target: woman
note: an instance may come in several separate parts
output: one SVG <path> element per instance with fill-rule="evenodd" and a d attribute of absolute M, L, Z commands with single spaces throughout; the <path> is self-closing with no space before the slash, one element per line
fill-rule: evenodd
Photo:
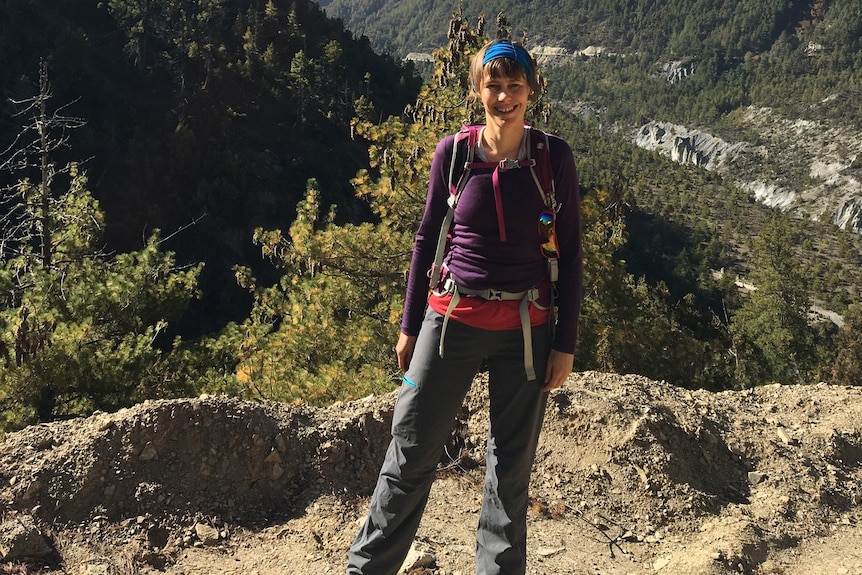
<path fill-rule="evenodd" d="M 365 521 L 349 552 L 348 575 L 395 575 L 411 546 L 454 418 L 482 362 L 489 370 L 490 417 L 484 495 L 477 533 L 476 574 L 481 575 L 523 575 L 526 570 L 526 517 L 530 474 L 549 391 L 561 386 L 572 370 L 582 289 L 582 272 L 578 183 L 572 149 L 562 140 L 525 127 L 525 113 L 531 99 L 539 90 L 535 61 L 522 46 L 508 41 L 492 41 L 480 50 L 471 63 L 472 95 L 483 103 L 486 123 L 474 130 L 474 162 L 454 208 L 452 228 L 447 225 L 448 204 L 455 134 L 440 141 L 433 157 L 425 212 L 415 240 L 400 335 L 395 350 L 404 378 L 395 407 L 391 441 Z M 541 193 L 528 159 L 540 136 L 550 155 L 555 191 L 550 199 Z M 440 269 L 431 273 L 441 234 L 447 234 L 445 257 L 436 256 Z M 555 285 L 548 276 L 551 267 L 559 268 Z"/>

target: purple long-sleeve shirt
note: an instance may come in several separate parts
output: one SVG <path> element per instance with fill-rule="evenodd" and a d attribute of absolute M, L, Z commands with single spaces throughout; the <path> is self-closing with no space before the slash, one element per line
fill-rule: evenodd
<path fill-rule="evenodd" d="M 470 176 L 456 206 L 450 248 L 443 260 L 450 274 L 458 285 L 471 289 L 495 289 L 514 292 L 524 291 L 539 284 L 548 277 L 548 263 L 540 248 L 542 242 L 538 227 L 539 214 L 547 208 L 528 168 L 500 170 L 499 177 L 505 233 L 501 236 L 490 168 L 471 169 Z M 559 247 L 558 314 L 553 349 L 571 354 L 575 350 L 583 287 L 579 192 L 576 166 L 571 148 L 560 138 L 548 135 L 550 154 L 558 204 L 556 232 Z M 453 150 L 454 134 L 438 142 L 432 162 L 425 210 L 414 244 L 401 331 L 408 335 L 417 335 L 423 319 L 429 288 L 428 271 L 433 263 L 440 229 L 448 208 L 448 175 Z"/>

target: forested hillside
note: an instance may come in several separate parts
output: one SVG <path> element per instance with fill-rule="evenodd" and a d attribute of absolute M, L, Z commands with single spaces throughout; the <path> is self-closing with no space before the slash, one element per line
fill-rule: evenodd
<path fill-rule="evenodd" d="M 491 24 L 501 12 L 511 24 L 515 38 L 526 34 L 529 45 L 557 46 L 575 52 L 590 46 L 602 46 L 611 52 L 640 53 L 656 60 L 669 60 L 701 54 L 708 50 L 719 49 L 730 57 L 761 54 L 771 49 L 779 38 L 792 43 L 795 35 L 810 34 L 804 39 L 823 43 L 846 67 L 859 57 L 852 45 L 859 40 L 859 5 L 851 0 L 766 2 L 751 0 L 712 2 L 705 0 L 687 0 L 680 2 L 668 0 L 561 0 L 536 0 L 529 3 L 505 2 L 493 5 L 473 0 L 445 3 L 421 0 L 381 1 L 322 0 L 319 4 L 329 16 L 342 19 L 348 28 L 369 38 L 376 48 L 400 57 L 414 51 L 429 51 L 446 45 L 445 31 L 435 23 L 448 20 L 453 12 L 476 16 L 482 13 Z"/>
<path fill-rule="evenodd" d="M 391 350 L 397 330 L 412 239 L 423 207 L 430 157 L 437 140 L 480 112 L 465 101 L 466 61 L 490 35 L 518 36 L 533 11 L 482 19 L 447 9 L 438 22 L 432 6 L 412 8 L 441 39 L 433 78 L 423 85 L 410 68 L 374 51 L 370 42 L 308 2 L 69 0 L 6 4 L 0 10 L 0 86 L 2 90 L 0 184 L 3 193 L 0 360 L 0 429 L 122 406 L 150 398 L 210 393 L 321 404 L 391 389 L 400 377 Z M 622 134 L 660 109 L 676 115 L 702 107 L 713 112 L 718 124 L 739 131 L 732 112 L 759 84 L 743 72 L 781 45 L 793 55 L 809 35 L 849 35 L 822 66 L 822 88 L 809 81 L 808 102 L 830 87 L 842 94 L 839 105 L 821 108 L 851 121 L 859 45 L 852 4 L 837 2 L 784 11 L 750 3 L 750 26 L 734 37 L 744 3 L 692 11 L 681 21 L 678 9 L 657 3 L 638 12 L 600 1 L 572 8 L 573 19 L 545 18 L 620 51 L 618 57 L 587 59 L 572 52 L 564 65 L 546 67 L 551 87 L 530 115 L 531 123 L 564 135 L 574 148 L 582 180 L 587 291 L 576 368 L 640 374 L 691 387 L 730 389 L 777 381 L 862 383 L 862 310 L 858 305 L 860 238 L 802 225 L 764 207 L 719 174 L 687 167 L 635 146 Z M 671 90 L 650 71 L 669 55 L 685 48 L 713 47 L 693 55 L 710 74 Z M 813 321 L 808 312 L 815 303 L 840 314 L 840 322 Z M 734 283 L 738 273 L 758 287 L 746 297 Z M 775 93 L 789 94 L 806 84 L 795 79 Z M 724 94 L 733 102 L 726 111 L 712 100 Z M 775 58 L 775 70 L 803 60 Z"/>
<path fill-rule="evenodd" d="M 0 149 L 2 333 L 0 344 L 0 426 L 126 405 L 148 397 L 189 393 L 196 368 L 215 362 L 231 373 L 234 366 L 203 339 L 201 353 L 177 348 L 176 335 L 187 341 L 218 334 L 230 322 L 247 318 L 254 298 L 237 281 L 234 266 L 243 264 L 271 282 L 276 277 L 252 240 L 255 227 L 288 227 L 311 177 L 320 181 L 324 202 L 339 206 L 340 221 L 362 221 L 370 216 L 367 205 L 355 198 L 349 179 L 368 164 L 366 144 L 351 137 L 350 122 L 355 116 L 376 119 L 399 113 L 416 95 L 420 82 L 407 67 L 381 55 L 307 1 L 247 1 L 38 0 L 0 5 Z"/>
<path fill-rule="evenodd" d="M 766 205 L 780 207 L 786 214 L 828 224 L 815 232 L 822 251 L 848 242 L 828 228 L 830 223 L 855 233 L 862 232 L 862 97 L 858 80 L 862 71 L 862 16 L 858 3 L 846 0 L 827 2 L 620 2 L 614 0 L 564 3 L 538 2 L 498 6 L 492 14 L 487 7 L 468 0 L 455 6 L 424 6 L 411 2 L 355 3 L 336 0 L 323 3 L 326 13 L 341 16 L 354 31 L 368 35 L 376 47 L 402 56 L 412 51 L 432 51 L 444 41 L 430 23 L 463 5 L 463 15 L 490 28 L 504 18 L 509 34 L 521 37 L 543 64 L 550 100 L 590 121 L 609 138 L 616 137 L 658 150 L 682 162 L 717 171 L 729 184 L 744 189 Z M 857 273 L 845 270 L 848 283 L 829 289 L 856 297 Z M 713 196 L 691 193 L 694 203 L 712 203 Z M 674 197 L 643 198 L 649 203 L 675 203 Z M 406 18 L 421 9 L 430 10 L 431 18 Z M 627 181 L 623 186 L 635 190 L 637 181 Z M 851 270 L 858 265 L 858 257 L 852 256 Z"/>
<path fill-rule="evenodd" d="M 550 97 L 597 118 L 605 129 L 613 128 L 623 135 L 652 121 L 705 129 L 731 142 L 747 141 L 753 147 L 769 142 L 761 135 L 763 128 L 747 120 L 750 108 L 767 108 L 786 121 L 823 122 L 810 128 L 827 133 L 833 127 L 851 131 L 843 148 L 823 153 L 836 158 L 844 170 L 859 181 L 859 135 L 862 131 L 862 92 L 859 81 L 862 70 L 862 10 L 854 0 L 767 2 L 744 0 L 717 3 L 694 0 L 555 2 L 540 0 L 527 4 L 512 2 L 493 7 L 470 0 L 449 4 L 414 2 L 351 2 L 335 0 L 320 3 L 328 14 L 342 18 L 349 28 L 370 38 L 375 47 L 404 58 L 409 52 L 430 52 L 446 43 L 438 23 L 462 5 L 465 17 L 487 20 L 489 27 L 504 13 L 513 37 L 521 37 L 545 64 Z M 767 173 L 784 189 L 798 187 L 803 158 L 797 158 L 797 167 L 777 166 L 774 153 Z M 858 216 L 862 199 L 858 191 L 849 205 L 846 197 L 831 203 L 855 214 L 854 230 L 862 229 Z M 814 208 L 802 206 L 805 216 L 822 217 Z M 844 226 L 852 218 L 838 216 Z"/>
<path fill-rule="evenodd" d="M 49 109 L 80 119 L 84 125 L 66 133 L 68 140 L 50 159 L 60 167 L 70 160 L 79 161 L 89 177 L 89 188 L 106 213 L 104 240 L 109 252 L 139 248 L 153 229 L 161 229 L 164 247 L 175 251 L 183 263 L 203 262 L 204 300 L 194 318 L 183 319 L 184 333 L 206 333 L 246 314 L 250 301 L 236 285 L 231 266 L 260 262 L 250 237 L 255 226 L 279 227 L 291 222 L 308 177 L 319 179 L 327 202 L 341 205 L 340 217 L 358 221 L 368 216 L 367 209 L 354 200 L 349 180 L 367 161 L 363 145 L 350 137 L 349 122 L 356 114 L 377 118 L 399 113 L 414 97 L 420 82 L 398 63 L 377 53 L 307 1 L 226 1 L 42 0 L 6 3 L 0 10 L 0 148 L 22 146 L 16 139 L 28 117 L 21 117 L 19 102 L 38 95 L 40 62 L 46 62 L 51 94 Z M 0 172 L 0 185 L 40 176 L 37 168 Z"/>

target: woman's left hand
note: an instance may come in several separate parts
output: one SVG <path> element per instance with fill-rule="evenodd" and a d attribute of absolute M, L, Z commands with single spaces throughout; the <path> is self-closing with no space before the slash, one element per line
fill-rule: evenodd
<path fill-rule="evenodd" d="M 555 350 L 551 350 L 548 360 L 545 376 L 545 384 L 542 391 L 550 391 L 562 386 L 569 374 L 572 372 L 573 366 L 574 355 Z"/>

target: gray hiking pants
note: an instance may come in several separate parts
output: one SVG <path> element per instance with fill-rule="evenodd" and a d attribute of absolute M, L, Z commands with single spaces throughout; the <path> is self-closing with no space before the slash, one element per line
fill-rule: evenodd
<path fill-rule="evenodd" d="M 488 331 L 451 321 L 445 336 L 445 360 L 437 352 L 443 317 L 429 308 L 417 340 L 415 351 L 395 405 L 391 441 L 382 466 L 366 520 L 349 551 L 347 575 L 395 575 L 409 551 L 427 501 L 436 470 L 456 415 L 482 361 L 486 359 L 489 372 L 490 425 L 487 441 L 486 474 L 481 512 L 477 529 L 476 575 L 524 575 L 526 571 L 526 520 L 529 481 L 548 393 L 541 391 L 550 345 L 549 331 L 541 327 L 531 329 L 537 381 L 527 381 L 524 365 L 522 330 Z"/>

